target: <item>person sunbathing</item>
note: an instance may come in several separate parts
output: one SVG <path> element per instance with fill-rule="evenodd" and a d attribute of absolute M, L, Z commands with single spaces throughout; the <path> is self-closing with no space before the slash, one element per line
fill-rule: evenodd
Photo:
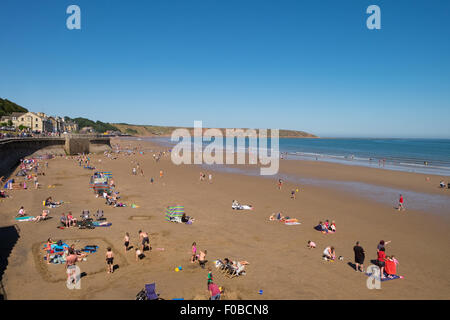
<path fill-rule="evenodd" d="M 181 221 L 184 223 L 188 223 L 189 221 L 194 222 L 195 220 L 195 219 L 188 216 L 187 217 L 185 213 L 184 212 L 181 218 Z"/>
<path fill-rule="evenodd" d="M 39 221 L 47 219 L 48 215 L 49 215 L 49 211 L 47 210 L 43 210 L 42 214 L 40 215 L 35 218 L 35 222 L 39 222 Z"/>
<path fill-rule="evenodd" d="M 286 220 L 287 219 L 289 219 L 289 217 L 287 217 L 283 216 L 281 212 L 277 213 L 273 213 L 270 217 L 269 219 L 272 221 L 275 220 L 281 221 L 282 222 Z"/>
<path fill-rule="evenodd" d="M 46 199 L 45 202 L 45 206 L 50 207 L 55 207 L 61 205 L 61 203 L 59 202 L 54 202 L 51 197 L 50 197 Z"/>

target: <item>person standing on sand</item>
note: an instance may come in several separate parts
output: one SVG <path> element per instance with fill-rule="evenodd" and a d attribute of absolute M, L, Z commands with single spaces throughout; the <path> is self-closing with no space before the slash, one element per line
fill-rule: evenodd
<path fill-rule="evenodd" d="M 196 242 L 193 242 L 192 245 L 192 250 L 191 263 L 194 263 L 197 259 L 197 251 Z"/>
<path fill-rule="evenodd" d="M 209 174 L 209 183 L 212 183 L 212 174 Z"/>
<path fill-rule="evenodd" d="M 69 248 L 69 254 L 66 258 L 66 272 L 68 276 L 67 281 L 68 283 L 72 283 L 75 278 L 71 278 L 75 275 L 75 268 L 71 268 L 75 266 L 77 261 L 78 261 L 78 257 L 75 253 L 72 248 Z"/>
<path fill-rule="evenodd" d="M 403 211 L 405 210 L 404 205 L 404 199 L 402 195 L 403 194 L 400 194 L 398 207 L 398 211 L 402 210 Z"/>
<path fill-rule="evenodd" d="M 217 284 L 211 283 L 208 285 L 208 289 L 210 294 L 210 300 L 220 300 L 220 297 L 221 293 L 219 287 L 218 288 Z"/>
<path fill-rule="evenodd" d="M 129 248 L 129 244 L 130 240 L 129 234 L 130 233 L 126 232 L 124 239 L 125 252 L 126 254 Z"/>
<path fill-rule="evenodd" d="M 112 273 L 114 272 L 113 263 L 114 259 L 114 255 L 110 247 L 107 248 L 106 257 L 107 269 L 107 273 Z"/>
<path fill-rule="evenodd" d="M 209 287 L 209 284 L 213 283 L 213 276 L 211 268 L 208 268 L 207 284 L 207 287 Z"/>
<path fill-rule="evenodd" d="M 291 199 L 294 199 L 295 201 L 296 197 L 296 192 L 297 191 L 293 190 L 291 192 Z"/>
<path fill-rule="evenodd" d="M 206 258 L 207 250 L 204 250 L 204 252 L 202 251 L 200 251 L 199 258 L 199 264 L 203 270 L 205 267 L 205 265 L 207 261 Z"/>
<path fill-rule="evenodd" d="M 359 241 L 357 241 L 356 244 L 353 249 L 354 250 L 355 258 L 355 269 L 357 273 L 359 271 L 364 272 L 364 265 L 363 267 L 365 256 L 365 252 L 363 248 L 360 245 Z M 361 270 L 359 270 L 359 266 L 361 266 Z"/>
<path fill-rule="evenodd" d="M 378 256 L 377 261 L 379 266 L 381 270 L 380 275 L 381 273 L 381 279 L 383 279 L 385 278 L 384 273 L 385 262 L 386 258 L 385 249 L 383 246 L 378 252 Z"/>
<path fill-rule="evenodd" d="M 147 233 L 140 230 L 139 231 L 139 235 L 141 242 L 142 247 L 142 251 L 145 251 L 145 247 L 146 247 L 148 243 L 149 246 L 149 238 Z"/>
<path fill-rule="evenodd" d="M 380 240 L 380 242 L 377 247 L 377 252 L 379 252 L 382 248 L 385 249 L 385 245 L 389 244 L 392 241 L 388 241 Z"/>
<path fill-rule="evenodd" d="M 282 189 L 282 185 L 283 183 L 282 179 L 279 179 L 278 182 L 278 189 L 281 190 Z"/>
<path fill-rule="evenodd" d="M 164 177 L 163 176 L 163 172 L 164 171 L 160 170 L 160 178 Z"/>

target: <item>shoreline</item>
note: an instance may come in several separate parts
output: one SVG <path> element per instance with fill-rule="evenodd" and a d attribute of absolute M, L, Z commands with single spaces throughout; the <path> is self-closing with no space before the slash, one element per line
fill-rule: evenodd
<path fill-rule="evenodd" d="M 353 159 L 346 156 L 306 152 L 297 152 L 280 150 L 280 155 L 285 160 L 296 160 L 317 161 L 329 163 L 333 163 L 350 166 L 355 166 L 369 168 L 381 169 L 391 171 L 395 171 L 415 173 L 445 177 L 450 177 L 450 166 L 421 164 L 414 162 L 401 162 L 409 160 L 405 159 L 393 159 L 388 158 L 382 165 L 382 159 L 374 157 L 365 159 L 357 157 Z M 152 141 L 161 146 L 164 146 L 170 148 L 177 144 L 171 141 L 169 137 L 128 137 L 124 140 Z M 390 140 L 405 140 L 403 139 L 387 139 Z M 352 138 L 353 141 L 358 138 Z M 418 139 L 409 139 L 413 141 Z M 441 141 L 446 139 L 437 139 Z M 247 146 L 245 152 L 248 152 Z M 320 138 L 323 139 L 330 139 L 328 138 Z"/>

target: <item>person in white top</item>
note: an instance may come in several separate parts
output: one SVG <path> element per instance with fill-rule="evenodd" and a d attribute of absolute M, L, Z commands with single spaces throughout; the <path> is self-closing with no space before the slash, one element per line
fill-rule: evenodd
<path fill-rule="evenodd" d="M 18 215 L 16 216 L 21 216 L 21 217 L 25 216 L 25 211 L 23 206 L 22 205 L 18 212 Z"/>

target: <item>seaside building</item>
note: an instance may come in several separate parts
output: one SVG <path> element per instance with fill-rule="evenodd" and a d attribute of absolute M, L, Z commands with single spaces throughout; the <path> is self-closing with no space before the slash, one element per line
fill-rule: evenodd
<path fill-rule="evenodd" d="M 11 121 L 14 127 L 17 129 L 21 126 L 28 128 L 33 132 L 46 133 L 53 133 L 74 132 L 78 131 L 78 126 L 75 122 L 71 121 L 67 121 L 63 118 L 58 116 L 48 116 L 44 113 L 40 112 L 31 112 L 21 113 L 15 112 L 10 115 L 2 116 L 0 120 L 0 123 L 7 123 Z"/>
<path fill-rule="evenodd" d="M 42 113 L 27 112 L 27 113 L 11 113 L 11 119 L 13 123 L 14 127 L 18 128 L 21 126 L 29 128 L 32 132 L 52 132 L 52 122 Z"/>

